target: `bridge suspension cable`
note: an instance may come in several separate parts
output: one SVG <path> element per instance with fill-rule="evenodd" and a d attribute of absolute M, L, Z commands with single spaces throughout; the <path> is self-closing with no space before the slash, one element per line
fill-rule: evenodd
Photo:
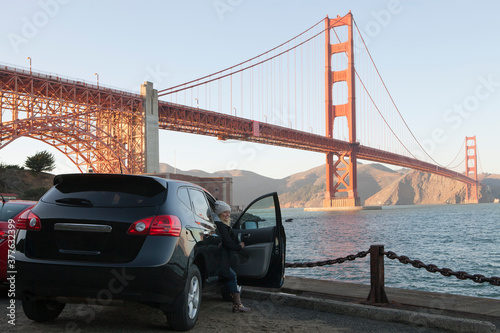
<path fill-rule="evenodd" d="M 291 48 L 271 57 L 267 59 L 246 67 L 233 72 L 233 69 L 243 65 L 261 57 L 274 51 L 298 38 L 305 34 L 321 23 L 325 20 L 323 19 L 318 22 L 306 30 L 292 38 L 281 44 L 269 50 L 240 63 L 214 73 L 202 77 L 197 79 L 193 80 L 168 88 L 158 91 L 158 96 L 162 96 L 201 85 L 207 83 L 241 72 L 256 66 L 273 59 L 283 54 L 292 50 L 314 38 L 321 34 L 324 30 L 299 44 Z M 223 73 L 231 70 L 231 73 L 212 79 L 209 78 L 213 76 Z M 208 80 L 200 83 L 199 81 L 209 79 L 211 80 Z M 196 84 L 192 85 L 190 84 L 196 83 Z M 182 89 L 176 89 L 182 87 Z"/>
<path fill-rule="evenodd" d="M 324 73 L 322 58 L 325 50 L 318 36 L 324 34 L 326 29 L 333 29 L 339 43 L 346 43 L 347 27 L 342 25 L 336 26 L 332 19 L 329 28 L 319 27 L 320 21 L 296 36 L 277 46 L 247 60 L 208 75 L 158 91 L 158 96 L 168 96 L 167 100 L 176 107 L 199 108 L 203 111 L 211 111 L 246 119 L 256 122 L 271 124 L 314 134 L 325 135 L 325 108 L 321 105 L 324 100 Z M 359 36 L 360 43 L 354 54 L 354 77 L 360 91 L 355 97 L 358 130 L 355 139 L 361 145 L 415 160 L 431 159 L 436 167 L 441 166 L 429 153 L 416 137 L 395 102 L 371 54 L 355 20 L 353 20 L 353 27 Z M 333 105 L 341 105 L 347 102 L 348 88 L 345 80 L 336 80 L 331 89 Z M 345 134 L 349 135 L 347 117 L 337 116 L 332 125 L 332 135 L 334 139 L 346 141 Z M 332 53 L 332 72 L 341 78 L 347 67 L 347 58 L 345 52 Z M 181 99 L 184 94 L 184 105 L 176 100 Z M 226 135 L 222 134 L 218 138 L 225 139 Z"/>
<path fill-rule="evenodd" d="M 403 147 L 413 158 L 418 159 L 413 154 L 406 146 L 397 135 L 392 128 L 376 104 L 371 95 L 366 88 L 365 84 L 363 82 L 359 76 L 359 72 L 355 71 L 358 78 L 363 86 L 364 89 L 368 95 L 374 106 L 382 118 L 384 122 L 388 127 L 391 132 L 400 143 Z"/>
<path fill-rule="evenodd" d="M 361 77 L 359 70 L 355 67 L 354 71 L 356 76 L 361 84 L 371 103 L 373 105 L 390 132 L 392 133 L 394 137 L 400 144 L 413 158 L 418 159 L 403 142 L 401 138 L 397 134 L 381 111 L 374 98 L 367 87 L 365 83 Z M 370 57 L 372 64 L 376 70 L 380 79 L 384 83 L 373 61 L 365 44 L 364 46 Z M 335 29 L 332 29 L 336 37 L 338 42 L 340 43 L 342 42 L 341 38 Z M 360 32 L 358 28 L 358 33 L 361 39 L 363 40 Z M 344 54 L 347 60 L 347 55 L 344 51 Z M 402 118 L 404 123 L 404 121 L 400 113 L 401 120 Z M 409 129 L 407 125 L 408 131 Z"/>
<path fill-rule="evenodd" d="M 460 162 L 455 165 L 451 167 L 447 167 L 449 166 L 445 167 L 452 170 L 457 168 L 461 166 L 463 167 L 465 160 L 465 156 Z"/>
<path fill-rule="evenodd" d="M 354 24 L 363 44 L 372 63 L 384 88 L 388 95 L 398 114 L 401 119 L 409 132 L 415 141 L 422 150 L 432 161 L 438 165 L 443 166 L 430 156 L 426 150 L 421 144 L 412 131 L 409 127 L 398 108 L 383 79 L 379 71 L 363 38 L 361 33 L 355 20 L 353 19 Z M 409 152 L 409 151 L 403 143 L 404 148 Z M 410 153 L 414 158 L 415 156 L 411 152 Z M 380 113 L 378 106 L 377 109 Z M 401 142 L 399 139 L 398 137 L 398 141 Z M 387 124 L 389 127 L 391 125 Z M 393 132 L 391 128 L 391 132 Z"/>
<path fill-rule="evenodd" d="M 476 153 L 478 161 L 479 171 L 478 169 L 478 175 L 484 173 L 484 168 L 483 170 L 482 166 L 479 153 L 477 146 L 476 148 Z M 480 169 L 481 172 L 479 172 Z"/>
<path fill-rule="evenodd" d="M 453 159 L 449 164 L 444 167 L 447 168 L 453 169 L 461 165 L 463 165 L 464 160 L 465 162 L 465 156 L 459 164 L 453 167 L 450 167 L 451 164 L 455 162 L 456 158 L 462 153 L 465 148 L 466 141 L 464 139 L 461 144 L 459 149 L 457 153 Z"/>

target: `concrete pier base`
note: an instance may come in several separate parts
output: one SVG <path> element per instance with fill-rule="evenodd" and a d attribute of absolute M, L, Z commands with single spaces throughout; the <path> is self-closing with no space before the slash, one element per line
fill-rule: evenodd
<path fill-rule="evenodd" d="M 386 292 L 391 304 L 383 304 L 365 305 L 364 301 L 371 290 L 369 285 L 286 276 L 284 285 L 278 290 L 271 291 L 261 288 L 243 288 L 243 298 L 253 298 L 261 300 L 268 300 L 285 305 L 352 316 L 385 322 L 400 323 L 410 326 L 420 327 L 424 331 L 431 329 L 442 331 L 468 333 L 474 332 L 497 333 L 500 321 L 500 300 L 496 299 L 464 296 L 387 287 Z"/>

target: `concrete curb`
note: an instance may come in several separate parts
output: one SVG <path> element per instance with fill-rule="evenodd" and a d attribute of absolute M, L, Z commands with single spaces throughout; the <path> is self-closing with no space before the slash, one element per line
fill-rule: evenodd
<path fill-rule="evenodd" d="M 373 320 L 397 323 L 413 326 L 439 329 L 453 332 L 468 333 L 492 333 L 496 332 L 496 326 L 490 322 L 459 318 L 420 312 L 402 310 L 366 305 L 343 302 L 333 300 L 299 296 L 291 294 L 267 292 L 268 291 L 253 290 L 245 288 L 243 297 L 259 300 L 269 300 L 274 303 L 313 310 L 340 314 L 364 318 Z"/>

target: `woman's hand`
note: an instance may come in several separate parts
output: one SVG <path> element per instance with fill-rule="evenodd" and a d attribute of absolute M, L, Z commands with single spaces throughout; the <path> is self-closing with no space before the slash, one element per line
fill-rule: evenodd
<path fill-rule="evenodd" d="M 244 246 L 245 248 L 245 243 L 244 242 L 240 242 L 239 244 L 243 250 Z"/>

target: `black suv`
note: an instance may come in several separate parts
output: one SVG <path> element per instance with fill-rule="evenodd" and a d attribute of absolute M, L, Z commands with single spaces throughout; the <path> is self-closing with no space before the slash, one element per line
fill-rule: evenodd
<path fill-rule="evenodd" d="M 67 174 L 54 176 L 54 185 L 40 200 L 38 204 L 17 223 L 16 260 L 17 275 L 16 288 L 27 317 L 38 322 L 53 320 L 60 314 L 66 303 L 85 302 L 91 299 L 102 305 L 110 304 L 117 300 L 133 301 L 159 308 L 166 314 L 170 327 L 176 330 L 189 330 L 195 325 L 201 304 L 201 291 L 218 286 L 221 256 L 220 238 L 211 217 L 215 198 L 202 188 L 190 183 L 148 176 L 109 174 Z M 234 231 L 247 245 L 244 250 L 232 255 L 239 284 L 278 288 L 283 284 L 286 241 L 277 194 L 271 193 L 254 200 L 233 224 Z"/>

